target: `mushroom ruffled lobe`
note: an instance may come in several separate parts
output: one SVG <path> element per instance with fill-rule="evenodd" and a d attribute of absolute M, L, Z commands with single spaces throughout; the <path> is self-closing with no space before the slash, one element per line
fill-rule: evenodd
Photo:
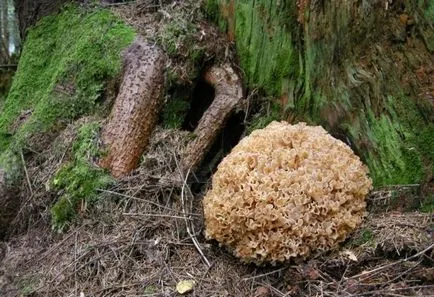
<path fill-rule="evenodd" d="M 365 198 L 372 187 L 367 168 L 346 144 L 332 137 L 321 127 L 308 126 L 304 123 L 293 125 L 283 122 L 273 122 L 263 129 L 254 131 L 251 135 L 243 139 L 220 164 L 212 180 L 212 188 L 206 195 L 203 202 L 206 228 L 205 234 L 208 239 L 214 239 L 226 246 L 245 262 L 253 262 L 259 264 L 266 262 L 277 263 L 296 257 L 306 258 L 312 253 L 329 250 L 341 242 L 362 222 L 366 208 Z"/>

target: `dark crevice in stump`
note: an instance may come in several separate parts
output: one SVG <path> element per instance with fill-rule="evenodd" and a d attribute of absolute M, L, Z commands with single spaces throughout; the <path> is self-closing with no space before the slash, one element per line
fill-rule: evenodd
<path fill-rule="evenodd" d="M 191 103 L 191 107 L 186 117 L 182 126 L 182 129 L 188 131 L 194 131 L 203 115 L 212 103 L 215 97 L 215 91 L 214 87 L 202 79 L 197 82 L 192 95 Z"/>
<path fill-rule="evenodd" d="M 238 143 L 244 134 L 245 130 L 244 120 L 245 116 L 245 112 L 239 112 L 231 115 L 224 127 L 217 136 L 215 141 L 199 166 L 195 173 L 194 182 L 200 184 L 207 182 L 214 172 L 215 172 L 218 165 L 225 156 L 229 154 L 233 147 L 238 144 Z"/>

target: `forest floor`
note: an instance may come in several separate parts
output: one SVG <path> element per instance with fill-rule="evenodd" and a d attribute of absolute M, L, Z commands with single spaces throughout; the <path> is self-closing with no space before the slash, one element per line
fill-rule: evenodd
<path fill-rule="evenodd" d="M 179 161 L 189 139 L 189 132 L 160 126 L 156 130 L 138 169 L 108 190 L 101 189 L 97 205 L 90 207 L 84 203 L 78 209 L 79 218 L 66 232 L 56 233 L 51 228 L 50 208 L 56 197 L 53 191 L 49 191 L 49 179 L 66 157 L 70 155 L 79 124 L 87 119 L 83 119 L 68 126 L 43 152 L 26 164 L 27 174 L 32 180 L 33 192 L 23 204 L 15 222 L 16 229 L 5 242 L 0 242 L 0 296 L 10 297 L 15 296 L 179 296 L 176 285 L 185 280 L 192 286 L 186 296 L 250 296 L 254 297 L 283 296 L 434 296 L 434 246 L 433 242 L 434 218 L 431 212 L 421 212 L 419 205 L 413 206 L 420 192 L 412 185 L 376 189 L 368 198 L 368 214 L 363 224 L 337 249 L 314 256 L 306 260 L 297 260 L 273 266 L 259 266 L 243 263 L 214 241 L 206 241 L 203 235 L 203 217 L 201 201 L 209 186 L 210 178 L 184 176 L 179 167 Z M 216 29 L 200 22 L 201 30 L 186 31 L 173 37 L 156 33 L 159 28 L 170 29 L 154 12 L 159 8 L 134 6 L 126 7 L 114 7 L 115 12 L 144 35 L 159 35 L 162 43 L 182 53 L 188 52 L 182 48 L 196 38 L 203 40 L 199 50 L 212 53 L 212 59 L 231 59 L 230 49 L 216 33 Z M 170 66 L 179 79 L 185 82 L 191 78 L 196 62 L 180 54 Z M 163 13 L 167 19 L 183 20 L 186 16 L 177 15 L 175 7 L 167 6 Z M 57 143 L 63 144 L 61 153 L 52 153 Z"/>
<path fill-rule="evenodd" d="M 434 290 L 433 244 L 432 240 L 433 220 L 432 213 L 405 212 L 405 206 L 395 204 L 390 190 L 377 191 L 369 197 L 369 214 L 363 224 L 339 249 L 316 256 L 306 261 L 296 261 L 280 265 L 259 267 L 244 264 L 215 242 L 206 242 L 203 236 L 203 219 L 201 199 L 208 185 L 203 185 L 200 192 L 194 193 L 184 182 L 186 177 L 179 173 L 178 162 L 179 156 L 185 146 L 187 133 L 159 128 L 153 136 L 151 145 L 139 169 L 112 189 L 101 192 L 101 204 L 83 213 L 78 223 L 65 233 L 57 234 L 51 230 L 48 210 L 37 221 L 29 223 L 27 231 L 11 237 L 8 242 L 1 243 L 0 289 L 3 296 L 179 296 L 176 286 L 181 280 L 194 281 L 193 289 L 189 296 L 409 296 L 431 296 Z M 403 195 L 412 195 L 409 189 L 402 188 Z M 39 201 L 27 201 L 29 205 Z"/>

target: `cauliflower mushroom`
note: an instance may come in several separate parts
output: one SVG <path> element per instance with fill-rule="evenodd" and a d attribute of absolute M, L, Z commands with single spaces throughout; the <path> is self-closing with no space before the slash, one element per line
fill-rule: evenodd
<path fill-rule="evenodd" d="M 258 264 L 266 262 L 276 263 L 297 257 L 305 258 L 313 253 L 331 249 L 344 240 L 362 221 L 366 209 L 365 197 L 372 187 L 367 168 L 346 144 L 332 137 L 321 127 L 308 126 L 304 123 L 293 125 L 283 122 L 273 122 L 263 129 L 252 132 L 250 136 L 244 138 L 220 164 L 212 180 L 212 189 L 208 191 L 203 201 L 206 228 L 205 234 L 208 239 L 214 239 L 227 247 L 245 262 L 253 262 Z"/>

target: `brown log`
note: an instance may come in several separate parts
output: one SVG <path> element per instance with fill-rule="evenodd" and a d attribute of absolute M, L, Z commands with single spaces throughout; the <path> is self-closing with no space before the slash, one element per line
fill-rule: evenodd
<path fill-rule="evenodd" d="M 117 178 L 127 175 L 137 166 L 141 156 L 147 145 L 152 132 L 158 120 L 158 115 L 162 102 L 162 93 L 164 85 L 164 71 L 166 58 L 162 50 L 156 46 L 147 44 L 143 39 L 139 38 L 127 49 L 124 58 L 124 75 L 120 90 L 110 115 L 108 124 L 103 128 L 102 137 L 104 143 L 108 149 L 108 154 L 100 163 L 101 166 L 110 170 L 113 176 Z"/>
<path fill-rule="evenodd" d="M 188 145 L 181 161 L 184 170 L 189 170 L 193 171 L 197 169 L 213 144 L 220 131 L 224 126 L 228 118 L 236 109 L 242 105 L 243 101 L 242 82 L 229 63 L 221 66 L 214 66 L 205 73 L 204 77 L 205 81 L 215 88 L 215 98 L 200 120 L 194 132 L 195 138 Z"/>

